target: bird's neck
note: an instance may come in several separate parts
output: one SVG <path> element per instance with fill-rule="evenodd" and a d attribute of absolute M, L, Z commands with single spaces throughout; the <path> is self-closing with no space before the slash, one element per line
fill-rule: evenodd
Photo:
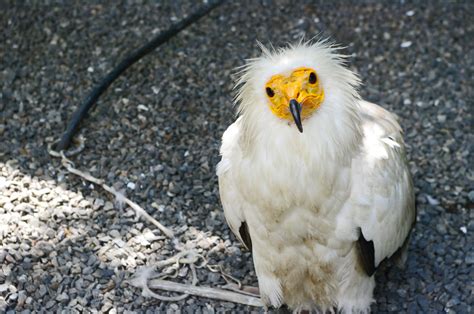
<path fill-rule="evenodd" d="M 350 169 L 353 158 L 358 152 L 361 140 L 357 126 L 354 132 L 348 132 L 346 136 L 338 137 L 314 126 L 307 125 L 302 134 L 294 125 L 279 124 L 267 129 L 253 129 L 243 121 L 240 146 L 244 157 L 241 170 L 240 179 L 243 183 L 245 196 L 257 204 L 264 203 L 271 208 L 281 207 L 281 209 L 296 206 L 306 206 L 310 203 L 316 206 L 323 206 L 322 201 L 331 195 L 328 188 L 345 180 Z M 301 204 L 302 200 L 308 200 L 308 204 Z"/>
<path fill-rule="evenodd" d="M 318 162 L 324 162 L 328 164 L 339 164 L 344 165 L 348 163 L 354 156 L 358 154 L 361 146 L 362 136 L 362 131 L 360 125 L 360 118 L 356 112 L 352 112 L 350 116 L 346 117 L 339 117 L 338 120 L 318 119 L 308 119 L 303 122 L 303 131 L 301 134 L 295 125 L 286 121 L 274 119 L 267 119 L 258 121 L 252 117 L 243 116 L 242 127 L 241 146 L 246 154 L 261 158 L 266 155 L 266 158 L 280 158 L 291 160 L 299 160 L 301 156 L 307 163 Z"/>

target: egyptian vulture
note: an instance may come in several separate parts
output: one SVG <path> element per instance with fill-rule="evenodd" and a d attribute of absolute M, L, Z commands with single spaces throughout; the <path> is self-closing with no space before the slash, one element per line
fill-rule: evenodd
<path fill-rule="evenodd" d="M 362 100 L 358 94 L 359 78 L 345 66 L 345 57 L 338 53 L 338 48 L 323 41 L 301 43 L 276 50 L 262 49 L 262 56 L 251 60 L 243 67 L 238 83 L 239 91 L 236 98 L 238 118 L 224 133 L 220 152 L 222 157 L 217 167 L 221 200 L 228 225 L 239 240 L 252 252 L 262 300 L 266 306 L 280 307 L 284 304 L 294 311 L 309 310 L 321 312 L 338 311 L 345 313 L 369 313 L 375 285 L 374 274 L 381 262 L 396 255 L 404 260 L 409 234 L 415 220 L 415 204 L 413 186 L 406 158 L 402 132 L 395 115 L 374 104 Z"/>

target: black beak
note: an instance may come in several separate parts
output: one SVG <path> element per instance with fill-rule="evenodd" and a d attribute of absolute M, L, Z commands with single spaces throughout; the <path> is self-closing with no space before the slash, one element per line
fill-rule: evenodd
<path fill-rule="evenodd" d="M 296 125 L 301 133 L 303 133 L 303 129 L 301 119 L 301 113 L 302 107 L 300 103 L 294 99 L 291 99 L 289 104 L 289 108 L 292 115 L 294 119 Z"/>

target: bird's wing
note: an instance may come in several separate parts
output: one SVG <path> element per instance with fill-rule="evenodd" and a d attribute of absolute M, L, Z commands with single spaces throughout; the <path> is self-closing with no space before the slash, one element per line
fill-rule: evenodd
<path fill-rule="evenodd" d="M 360 105 L 364 135 L 362 153 L 355 161 L 352 180 L 353 184 L 349 208 L 351 208 L 349 216 L 359 233 L 358 244 L 362 266 L 368 275 L 372 275 L 381 261 L 394 255 L 404 244 L 414 223 L 416 214 L 413 186 L 406 159 L 402 131 L 397 121 L 397 117 L 377 105 L 361 100 Z"/>
<path fill-rule="evenodd" d="M 245 201 L 241 195 L 234 182 L 233 173 L 233 165 L 241 160 L 242 154 L 239 144 L 239 139 L 241 130 L 241 117 L 227 128 L 223 135 L 220 153 L 222 157 L 217 166 L 217 173 L 219 184 L 220 197 L 227 222 L 233 232 L 242 243 L 251 251 L 251 241 L 246 222 L 245 221 L 242 206 L 245 206 Z"/>

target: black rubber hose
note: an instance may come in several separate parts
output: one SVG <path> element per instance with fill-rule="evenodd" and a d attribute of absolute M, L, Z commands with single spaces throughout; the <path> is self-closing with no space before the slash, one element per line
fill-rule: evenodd
<path fill-rule="evenodd" d="M 175 24 L 165 31 L 159 34 L 154 38 L 143 46 L 128 55 L 101 81 L 99 85 L 90 92 L 81 105 L 77 108 L 68 124 L 66 129 L 61 139 L 54 149 L 57 151 L 66 150 L 70 145 L 72 139 L 78 129 L 80 123 L 87 113 L 96 102 L 101 95 L 125 70 L 147 54 L 176 35 L 185 28 L 198 20 L 202 17 L 206 15 L 212 10 L 224 2 L 224 0 L 216 0 L 214 1 L 210 1 L 182 20 Z"/>

